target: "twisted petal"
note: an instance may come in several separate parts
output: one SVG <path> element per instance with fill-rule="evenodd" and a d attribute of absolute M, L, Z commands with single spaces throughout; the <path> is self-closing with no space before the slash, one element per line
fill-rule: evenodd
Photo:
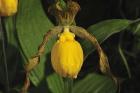
<path fill-rule="evenodd" d="M 38 49 L 38 51 L 33 57 L 29 59 L 26 65 L 25 64 L 26 77 L 23 88 L 22 87 L 21 93 L 23 93 L 27 92 L 28 89 L 30 84 L 29 76 L 28 76 L 30 72 L 31 70 L 32 72 L 32 68 L 33 69 L 39 64 L 40 60 L 39 60 L 41 55 L 43 55 L 45 51 L 45 47 L 50 38 L 51 38 L 56 35 L 57 35 L 62 31 L 62 27 L 61 26 L 57 26 L 55 27 L 51 29 L 49 29 L 51 30 L 47 32 L 44 37 L 43 40 Z"/>
<path fill-rule="evenodd" d="M 105 54 L 99 44 L 96 38 L 94 38 L 96 37 L 90 34 L 84 29 L 80 27 L 75 26 L 71 26 L 70 29 L 73 33 L 76 33 L 74 34 L 84 39 L 86 39 L 90 41 L 91 43 L 92 41 L 92 43 L 95 47 L 97 50 L 100 57 L 100 62 L 99 60 L 100 68 L 101 72 L 112 77 L 112 73 L 111 73 L 109 65 L 107 56 Z"/>

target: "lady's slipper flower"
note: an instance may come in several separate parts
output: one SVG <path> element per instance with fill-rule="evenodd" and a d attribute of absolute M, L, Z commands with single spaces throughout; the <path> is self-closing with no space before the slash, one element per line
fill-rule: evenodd
<path fill-rule="evenodd" d="M 0 16 L 10 16 L 16 13 L 17 12 L 18 0 L 0 0 Z"/>
<path fill-rule="evenodd" d="M 51 57 L 52 65 L 55 71 L 59 74 L 64 77 L 76 78 L 78 73 L 80 70 L 83 63 L 83 51 L 80 44 L 74 39 L 75 35 L 74 34 L 70 32 L 68 27 L 65 27 L 64 30 L 63 34 L 62 32 L 61 34 L 58 41 L 55 43 L 51 52 Z"/>
<path fill-rule="evenodd" d="M 75 17 L 80 8 L 79 4 L 70 0 L 68 0 L 66 4 L 66 9 L 63 9 L 61 6 L 59 1 L 53 4 L 49 9 L 50 13 L 55 16 L 58 24 L 58 26 L 56 26 L 50 29 L 45 35 L 42 42 L 39 46 L 38 51 L 33 57 L 28 60 L 28 64 L 25 65 L 26 75 L 27 76 L 26 79 L 25 83 L 22 89 L 23 93 L 28 90 L 30 82 L 29 83 L 29 78 L 28 76 L 31 70 L 38 64 L 39 64 L 40 60 L 39 60 L 41 55 L 43 55 L 45 51 L 45 47 L 49 40 L 51 38 L 57 35 L 59 35 L 59 39 L 54 45 L 51 52 L 51 57 L 52 67 L 54 68 L 55 72 L 64 77 L 75 78 L 76 78 L 82 66 L 83 62 L 83 51 L 81 47 L 80 43 L 75 40 L 75 35 L 83 39 L 85 39 L 89 41 L 94 45 L 98 52 L 99 56 L 99 63 L 101 72 L 111 77 L 115 80 L 115 79 L 110 70 L 110 69 L 107 57 L 102 49 L 99 44 L 96 38 L 85 30 L 84 28 L 76 26 L 73 25 Z"/>

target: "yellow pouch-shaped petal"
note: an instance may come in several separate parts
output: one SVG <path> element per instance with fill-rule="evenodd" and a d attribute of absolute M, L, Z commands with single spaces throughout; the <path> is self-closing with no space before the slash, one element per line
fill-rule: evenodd
<path fill-rule="evenodd" d="M 74 39 L 75 35 L 73 33 L 69 32 L 69 29 L 67 28 L 65 28 L 63 33 L 60 35 L 59 39 L 54 45 L 51 52 L 51 57 L 52 65 L 55 71 L 60 75 L 64 77 L 75 78 L 77 77 L 77 75 L 79 72 L 83 63 L 83 51 L 80 44 Z"/>
<path fill-rule="evenodd" d="M 0 16 L 10 16 L 16 13 L 17 11 L 18 0 L 0 0 Z"/>

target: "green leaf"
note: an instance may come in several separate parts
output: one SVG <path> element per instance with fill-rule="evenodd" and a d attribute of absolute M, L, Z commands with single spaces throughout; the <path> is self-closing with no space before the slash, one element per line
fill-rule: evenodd
<path fill-rule="evenodd" d="M 96 37 L 99 43 L 102 43 L 103 42 L 112 35 L 124 30 L 125 29 L 131 24 L 136 22 L 129 21 L 131 20 L 121 19 L 111 19 L 113 20 L 109 20 L 103 21 L 91 26 L 87 29 L 89 33 L 90 33 Z M 92 53 L 94 49 L 92 44 L 89 42 L 85 40 L 85 41 L 82 42 L 82 45 L 85 52 L 85 58 L 91 53 Z M 123 62 L 126 68 L 129 75 L 130 77 L 130 70 L 126 61 L 127 60 L 123 60 Z"/>
<path fill-rule="evenodd" d="M 23 54 L 26 59 L 25 62 L 26 63 L 27 59 L 28 57 L 28 59 L 34 55 L 37 51 L 39 44 L 42 42 L 44 34 L 52 27 L 53 27 L 53 25 L 48 18 L 43 9 L 41 1 L 43 0 L 20 0 L 19 3 L 19 10 L 18 12 L 16 26 L 17 24 L 17 33 L 20 45 L 22 50 L 21 50 Z M 46 56 L 49 53 L 52 46 L 54 40 L 47 44 L 46 51 L 46 55 L 43 56 L 43 58 L 42 56 L 39 64 L 32 72 L 31 70 L 30 78 L 33 84 L 37 86 L 43 79 L 45 76 L 45 66 Z"/>
<path fill-rule="evenodd" d="M 88 74 L 85 78 L 81 80 L 76 83 L 73 89 L 73 93 L 116 93 L 116 88 L 115 84 L 110 78 L 103 76 L 92 73 L 93 74 Z"/>
<path fill-rule="evenodd" d="M 123 19 L 111 19 L 113 20 L 108 20 L 100 22 L 91 26 L 87 29 L 88 32 L 94 35 L 97 39 L 99 43 L 102 43 L 103 42 L 112 35 L 121 31 L 122 31 L 128 27 L 131 23 L 131 21 Z M 85 52 L 85 56 L 88 56 L 94 49 L 92 44 L 85 40 L 82 40 L 81 43 Z"/>
<path fill-rule="evenodd" d="M 58 75 L 55 73 L 50 75 L 47 77 L 48 86 L 52 93 L 63 93 L 64 91 L 64 85 L 63 78 Z"/>

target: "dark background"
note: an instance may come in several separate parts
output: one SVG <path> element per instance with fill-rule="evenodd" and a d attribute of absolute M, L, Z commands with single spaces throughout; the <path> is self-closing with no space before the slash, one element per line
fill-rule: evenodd
<path fill-rule="evenodd" d="M 93 24 L 97 23 L 97 22 L 109 19 L 128 19 L 132 20 L 136 19 L 140 17 L 140 0 L 78 0 L 78 4 L 79 3 L 81 7 L 81 11 L 78 14 L 76 18 L 76 24 L 86 28 Z M 120 93 L 140 93 L 140 81 L 139 79 L 140 75 L 140 71 L 139 54 L 139 48 L 138 51 L 135 47 L 135 43 L 133 42 L 139 42 L 140 44 L 139 35 L 134 37 L 131 33 L 127 33 L 123 36 L 124 38 L 124 48 L 130 52 L 134 54 L 134 57 L 130 57 L 129 55 L 129 59 L 127 54 L 126 53 L 128 63 L 131 71 L 132 76 L 130 80 L 129 77 L 128 79 L 127 72 L 121 59 L 118 55 L 118 51 L 115 50 L 118 42 L 118 40 L 120 33 L 112 36 L 102 44 L 102 46 L 105 50 L 107 54 L 108 56 L 109 54 L 109 61 L 110 59 L 112 63 L 110 63 L 112 71 L 116 76 L 123 78 L 125 78 L 125 81 L 121 84 L 121 88 Z M 93 56 L 95 56 L 95 53 L 92 53 L 88 58 L 89 63 L 85 63 L 83 69 L 82 67 L 82 71 L 87 71 L 92 69 L 94 65 L 95 68 L 94 71 L 98 69 L 97 67 L 96 69 L 97 63 L 96 63 L 93 65 Z M 135 39 L 138 39 L 138 41 L 135 41 Z M 113 49 L 111 48 L 114 47 Z M 132 48 L 133 46 L 133 50 Z M 119 57 L 116 57 L 117 56 Z M 96 60 L 96 57 L 95 58 Z"/>

